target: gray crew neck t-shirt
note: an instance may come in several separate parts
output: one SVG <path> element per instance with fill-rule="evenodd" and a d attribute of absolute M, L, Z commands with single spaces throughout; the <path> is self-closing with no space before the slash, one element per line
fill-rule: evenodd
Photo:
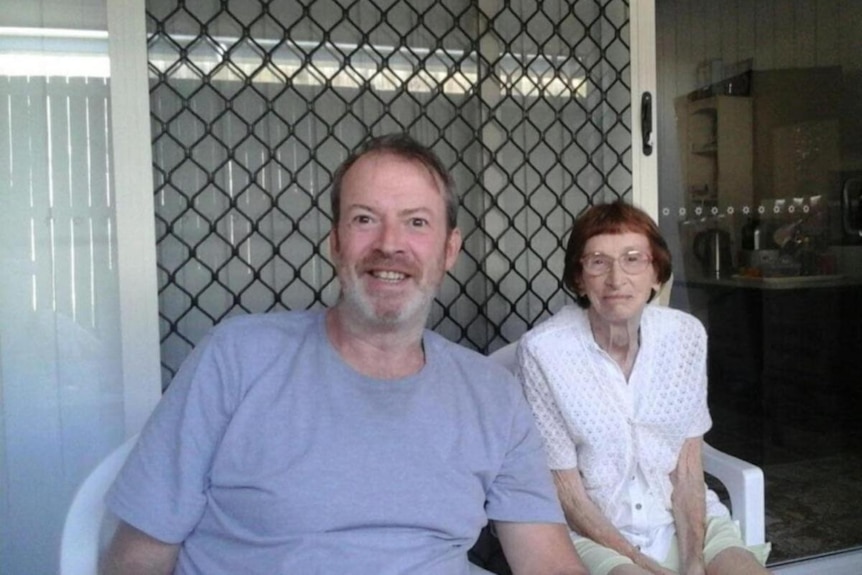
<path fill-rule="evenodd" d="M 484 357 L 425 331 L 426 366 L 415 375 L 397 380 L 377 380 L 363 376 L 344 363 L 326 338 L 323 312 L 285 312 L 236 317 L 215 328 L 188 357 L 149 421 L 109 495 L 108 506 L 124 521 L 162 541 L 182 544 L 176 572 L 184 575 L 354 573 L 365 574 L 467 574 L 466 554 L 488 518 L 507 521 L 563 522 L 541 443 L 519 386 L 507 371 Z"/>

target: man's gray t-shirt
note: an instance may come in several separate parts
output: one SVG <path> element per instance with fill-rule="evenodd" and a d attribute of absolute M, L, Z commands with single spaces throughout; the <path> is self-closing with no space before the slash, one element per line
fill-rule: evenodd
<path fill-rule="evenodd" d="M 530 522 L 563 522 L 541 443 L 519 385 L 504 368 L 427 330 L 423 338 L 427 365 L 416 375 L 396 380 L 377 380 L 361 375 L 345 364 L 326 338 L 323 312 L 288 312 L 236 317 L 215 328 L 187 359 L 152 416 L 108 497 L 109 507 L 123 520 L 161 541 L 182 544 L 176 573 L 201 575 L 351 573 L 382 575 L 416 573 L 467 574 L 466 554 L 488 519 Z"/>

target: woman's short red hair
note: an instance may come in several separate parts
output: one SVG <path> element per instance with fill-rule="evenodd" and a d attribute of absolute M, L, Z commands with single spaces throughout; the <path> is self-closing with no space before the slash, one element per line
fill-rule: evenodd
<path fill-rule="evenodd" d="M 663 284 L 669 280 L 672 274 L 671 254 L 657 225 L 645 211 L 617 199 L 614 203 L 592 205 L 576 219 L 569 237 L 565 254 L 565 263 L 563 275 L 563 285 L 575 298 L 578 304 L 584 308 L 589 307 L 589 300 L 578 293 L 578 284 L 583 272 L 581 261 L 586 243 L 594 236 L 605 234 L 619 234 L 628 232 L 642 234 L 648 239 L 652 258 L 652 265 L 659 282 Z"/>

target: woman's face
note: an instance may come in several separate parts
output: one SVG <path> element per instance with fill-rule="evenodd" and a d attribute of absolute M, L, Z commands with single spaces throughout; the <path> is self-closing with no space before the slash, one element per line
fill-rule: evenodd
<path fill-rule="evenodd" d="M 583 271 L 577 283 L 580 292 L 590 300 L 591 313 L 610 323 L 620 323 L 639 317 L 650 297 L 652 289 L 658 291 L 660 287 L 652 261 L 649 240 L 645 235 L 631 231 L 618 234 L 603 234 L 594 236 L 587 241 L 581 261 Z"/>

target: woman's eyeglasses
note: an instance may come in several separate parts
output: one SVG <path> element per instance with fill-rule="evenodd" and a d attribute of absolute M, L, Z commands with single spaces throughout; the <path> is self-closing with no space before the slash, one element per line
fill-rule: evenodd
<path fill-rule="evenodd" d="M 604 253 L 598 252 L 586 255 L 581 258 L 582 267 L 585 274 L 592 276 L 598 276 L 610 273 L 615 261 L 619 262 L 621 268 L 625 273 L 633 275 L 643 273 L 652 261 L 651 255 L 635 250 L 631 250 L 615 258 Z"/>

